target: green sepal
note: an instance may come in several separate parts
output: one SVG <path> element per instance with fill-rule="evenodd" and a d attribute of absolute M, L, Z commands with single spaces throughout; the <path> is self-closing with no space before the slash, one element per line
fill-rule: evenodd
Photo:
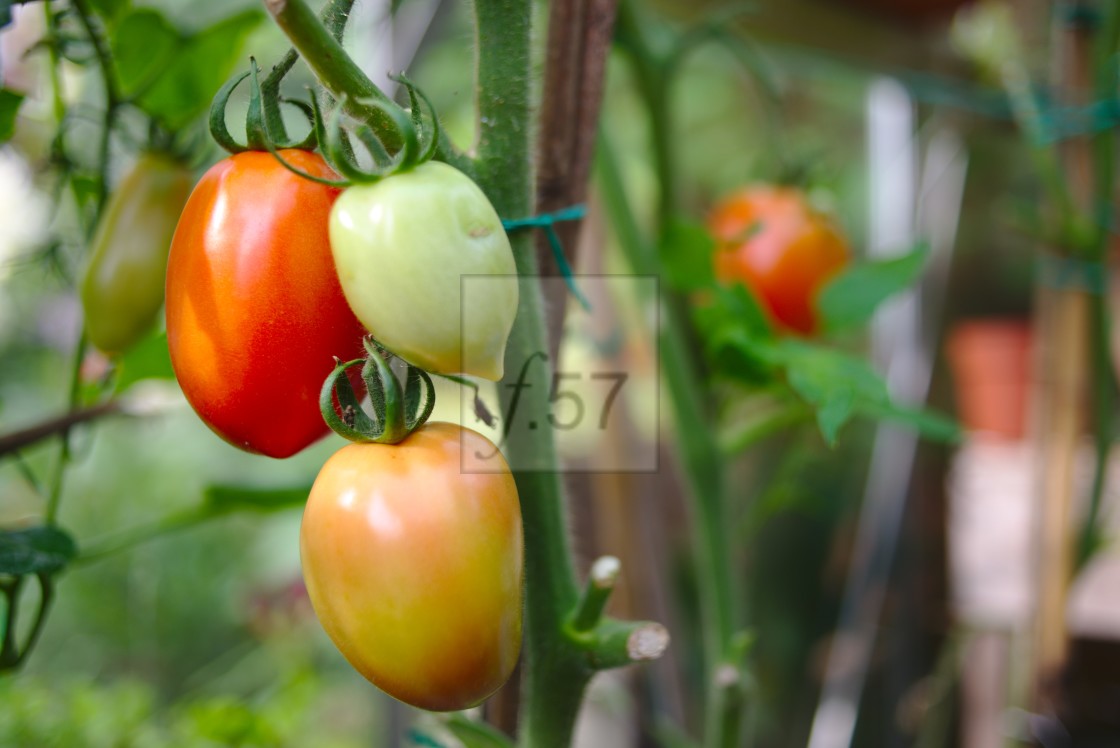
<path fill-rule="evenodd" d="M 316 101 L 314 102 L 319 140 L 328 163 L 347 179 L 357 183 L 370 183 L 413 168 L 433 158 L 438 150 L 441 131 L 438 116 L 429 98 L 404 75 L 392 77 L 406 88 L 411 103 L 408 114 L 394 103 L 368 99 L 359 99 L 352 102 L 343 97 L 324 123 Z M 403 145 L 395 154 L 390 154 L 383 141 L 372 127 L 365 123 L 359 123 L 350 133 L 363 144 L 369 153 L 374 165 L 372 169 L 364 169 L 357 162 L 342 124 L 342 113 L 351 103 L 383 113 L 392 123 Z M 430 111 L 431 129 L 425 128 L 422 101 Z"/>
<path fill-rule="evenodd" d="M 258 76 L 259 71 L 254 59 L 251 63 L 251 92 L 249 113 L 247 117 L 247 131 L 251 147 L 256 150 L 258 145 L 269 153 L 286 169 L 300 177 L 327 186 L 343 188 L 350 186 L 350 182 L 346 180 L 332 180 L 311 174 L 289 162 L 279 152 L 279 148 L 299 148 L 300 144 L 278 144 L 274 142 L 268 128 L 268 119 L 263 116 L 262 97 Z M 312 98 L 312 104 L 298 102 L 298 106 L 310 119 L 310 132 L 308 138 L 317 141 L 319 129 L 317 125 L 318 111 Z"/>
<path fill-rule="evenodd" d="M 209 114 L 209 128 L 211 136 L 218 145 L 231 154 L 235 154 L 247 151 L 248 147 L 237 143 L 230 132 L 226 123 L 226 111 L 230 97 L 238 85 L 251 74 L 247 71 L 232 77 L 219 89 L 212 102 Z"/>
<path fill-rule="evenodd" d="M 435 390 L 429 375 L 425 371 L 406 363 L 405 384 L 403 388 L 390 366 L 393 355 L 368 336 L 364 342 L 367 353 L 366 358 L 337 363 L 335 368 L 324 383 L 320 393 L 320 409 L 325 421 L 332 430 L 350 441 L 395 444 L 405 439 L 410 433 L 424 424 L 430 416 L 435 404 Z M 370 400 L 372 415 L 365 413 L 349 380 L 348 370 L 362 364 L 362 376 Z"/>
<path fill-rule="evenodd" d="M 434 408 L 435 400 L 434 396 L 424 397 L 424 387 L 428 388 L 426 393 L 434 393 L 434 386 L 427 372 L 416 367 L 408 366 L 405 389 L 405 420 L 407 429 L 411 431 L 417 428 L 428 420 Z"/>
<path fill-rule="evenodd" d="M 274 153 L 279 149 L 314 150 L 319 140 L 314 108 L 305 102 L 279 96 L 278 90 L 266 80 L 263 87 L 259 79 L 260 70 L 255 58 L 250 58 L 250 70 L 234 75 L 220 88 L 211 105 L 209 116 L 209 129 L 212 137 L 218 145 L 232 154 L 253 150 Z M 246 121 L 246 145 L 239 144 L 229 131 L 226 121 L 226 110 L 233 92 L 246 78 L 250 78 L 250 98 Z M 285 103 L 293 105 L 307 117 L 310 127 L 308 134 L 300 140 L 288 140 L 285 132 L 280 133 L 280 141 L 275 140 L 272 133 L 276 123 L 282 123 L 278 108 Z M 307 178 L 322 181 L 289 165 L 285 164 L 290 169 Z"/>
<path fill-rule="evenodd" d="M 372 183 L 416 165 L 420 151 L 417 133 L 409 116 L 395 104 L 366 99 L 356 100 L 360 105 L 381 111 L 390 119 L 401 136 L 402 148 L 395 154 L 390 156 L 382 141 L 368 125 L 362 124 L 353 130 L 353 134 L 366 148 L 374 162 L 374 167 L 369 170 L 363 169 L 357 162 L 348 146 L 341 123 L 342 112 L 349 105 L 345 95 L 326 121 L 324 146 L 323 150 L 331 166 L 343 176 L 355 183 Z"/>
<path fill-rule="evenodd" d="M 426 94 L 402 73 L 395 76 L 390 76 L 392 80 L 399 83 L 405 87 L 408 93 L 410 101 L 410 108 L 414 127 L 419 136 L 426 144 L 417 161 L 417 165 L 424 163 L 432 159 L 437 151 L 441 134 L 439 119 L 434 106 Z M 430 113 L 432 124 L 432 128 L 430 134 L 424 135 L 423 120 L 420 104 L 421 100 L 426 104 Z"/>

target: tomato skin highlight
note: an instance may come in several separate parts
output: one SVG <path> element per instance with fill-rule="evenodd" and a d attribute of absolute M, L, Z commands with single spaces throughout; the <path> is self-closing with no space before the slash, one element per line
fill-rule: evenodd
<path fill-rule="evenodd" d="M 193 176 L 189 168 L 167 156 L 155 153 L 144 153 L 111 195 L 91 243 L 91 254 L 79 288 L 87 335 L 92 344 L 104 353 L 121 353 L 139 341 L 155 322 L 164 300 L 164 285 L 169 249 L 179 216 L 193 186 Z"/>
<path fill-rule="evenodd" d="M 726 283 L 740 282 L 752 290 L 777 327 L 807 335 L 817 332 L 818 318 L 816 296 L 823 285 L 849 263 L 850 252 L 846 241 L 828 218 L 812 208 L 799 190 L 786 187 L 752 186 L 733 193 L 718 204 L 709 217 L 708 226 L 718 245 L 714 260 L 717 278 Z"/>
<path fill-rule="evenodd" d="M 245 152 L 220 161 L 201 178 L 185 207 L 172 243 L 166 282 L 166 309 L 168 340 L 174 372 L 188 400 L 204 422 L 224 440 L 247 451 L 281 459 L 297 453 L 329 432 L 318 408 L 318 394 L 337 357 L 348 359 L 361 357 L 363 329 L 343 298 L 329 247 L 328 217 L 339 190 L 295 176 L 266 152 Z M 287 150 L 281 154 L 300 169 L 325 178 L 336 177 L 320 156 L 305 151 Z"/>
<path fill-rule="evenodd" d="M 444 163 L 429 162 L 371 184 L 354 185 L 346 190 L 335 204 L 330 221 L 331 244 L 344 293 L 355 312 L 378 341 L 410 363 L 431 372 L 447 374 L 465 373 L 495 381 L 502 377 L 504 352 L 518 306 L 517 270 L 511 247 L 500 218 L 482 191 L 467 175 Z M 463 310 L 462 276 L 508 276 L 509 282 L 488 284 L 486 294 L 471 294 L 471 309 Z"/>
<path fill-rule="evenodd" d="M 523 551 L 521 517 L 516 486 L 507 466 L 493 473 L 461 473 L 462 453 L 474 450 L 490 455 L 494 444 L 477 432 L 448 423 L 428 423 L 397 445 L 351 443 L 334 454 L 322 468 L 309 495 L 300 530 L 301 562 L 309 596 L 322 626 L 348 661 L 368 680 L 396 699 L 430 711 L 461 710 L 481 703 L 508 679 L 516 663 L 521 643 Z"/>

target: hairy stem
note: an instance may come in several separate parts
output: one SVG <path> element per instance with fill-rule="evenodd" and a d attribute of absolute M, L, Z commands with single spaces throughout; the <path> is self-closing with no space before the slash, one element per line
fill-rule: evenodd
<path fill-rule="evenodd" d="M 402 139 L 391 118 L 382 110 L 367 103 L 373 101 L 388 105 L 393 103 L 364 73 L 346 52 L 334 34 L 322 23 L 304 0 L 263 0 L 265 7 L 313 71 L 320 82 L 336 99 L 344 100 L 347 114 L 371 125 L 387 148 L 393 152 L 401 146 Z M 454 148 L 442 130 L 436 157 L 473 177 L 473 162 Z"/>
<path fill-rule="evenodd" d="M 684 321 L 667 305 L 662 305 L 664 318 L 659 331 L 659 357 L 673 408 L 676 432 L 686 436 L 679 440 L 691 504 L 701 606 L 705 667 L 709 690 L 706 706 L 705 745 L 720 746 L 735 740 L 735 735 L 726 735 L 726 727 L 739 722 L 728 719 L 725 699 L 716 681 L 720 668 L 732 659 L 732 641 L 738 616 L 735 605 L 731 557 L 725 506 L 721 454 L 712 431 L 698 376 L 690 364 Z M 658 264 L 655 255 L 642 236 L 626 195 L 619 169 L 607 138 L 601 135 L 598 162 L 599 184 L 619 242 L 632 268 L 641 274 L 657 274 Z"/>
<path fill-rule="evenodd" d="M 76 425 L 119 412 L 121 408 L 120 401 L 110 400 L 93 407 L 75 410 L 62 415 L 53 417 L 23 429 L 0 436 L 0 457 L 26 448 L 46 438 L 67 432 Z"/>
<path fill-rule="evenodd" d="M 531 233 L 519 232 L 512 237 L 520 283 L 521 299 L 517 318 L 507 346 L 505 367 L 510 376 L 520 375 L 519 388 L 500 387 L 502 406 L 509 433 L 508 452 L 521 498 L 526 554 L 525 666 L 519 744 L 539 748 L 567 746 L 591 670 L 580 650 L 566 644 L 562 632 L 565 619 L 577 603 L 578 591 L 568 543 L 566 510 L 552 431 L 527 427 L 532 418 L 517 413 L 540 416 L 548 412 L 547 396 L 552 373 L 544 309 Z M 526 0 L 478 0 L 475 4 L 478 58 L 477 73 L 479 136 L 477 151 L 477 180 L 501 216 L 521 217 L 533 214 L 533 191 L 531 147 L 530 34 L 531 3 Z"/>

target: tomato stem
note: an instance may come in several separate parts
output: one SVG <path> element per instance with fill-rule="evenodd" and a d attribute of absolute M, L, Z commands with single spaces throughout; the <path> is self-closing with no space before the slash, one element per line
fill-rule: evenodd
<path fill-rule="evenodd" d="M 261 87 L 266 104 L 264 114 L 269 130 L 282 140 L 286 139 L 286 131 L 279 108 L 281 82 L 299 58 L 296 48 L 290 48 L 262 82 Z M 319 15 L 324 27 L 339 43 L 343 39 L 346 23 L 355 0 L 330 0 Z M 275 105 L 269 104 L 275 101 Z"/>
<path fill-rule="evenodd" d="M 685 322 L 675 307 L 666 303 L 658 339 L 661 369 L 668 387 L 675 417 L 676 431 L 684 436 L 679 440 L 692 518 L 701 608 L 701 622 L 708 694 L 705 704 L 705 744 L 715 746 L 735 743 L 738 734 L 729 735 L 726 730 L 737 725 L 726 713 L 732 705 L 720 683 L 730 678 L 718 678 L 723 666 L 740 667 L 733 660 L 733 642 L 740 613 L 734 596 L 738 586 L 733 579 L 722 459 L 718 445 L 709 426 L 711 419 L 702 397 L 704 391 L 689 348 Z M 659 263 L 650 243 L 643 237 L 628 201 L 620 172 L 608 139 L 601 133 L 597 160 L 598 182 L 619 243 L 634 272 L 657 275 Z"/>
<path fill-rule="evenodd" d="M 304 0 L 264 0 L 265 7 L 324 86 L 336 98 L 347 96 L 346 111 L 352 116 L 371 125 L 377 132 L 385 146 L 393 152 L 402 146 L 400 138 L 384 111 L 368 105 L 368 101 L 377 101 L 386 106 L 397 106 L 364 73 L 316 16 Z M 457 150 L 442 130 L 438 134 L 437 159 L 445 162 L 474 178 L 474 161 Z"/>
<path fill-rule="evenodd" d="M 524 661 L 519 745 L 534 748 L 560 748 L 569 744 L 584 690 L 593 672 L 583 653 L 562 634 L 565 622 L 577 604 L 579 594 L 568 542 L 566 507 L 552 430 L 528 428 L 527 419 L 515 419 L 506 443 L 521 501 L 525 544 L 526 602 Z M 533 215 L 531 88 L 531 3 L 527 0 L 478 0 L 474 3 L 476 23 L 478 127 L 477 181 L 501 216 Z M 552 368 L 547 355 L 549 348 L 538 267 L 530 233 L 518 232 L 511 237 L 520 281 L 520 307 L 506 349 L 505 372 L 525 372 L 519 410 L 539 414 L 548 413 L 547 396 Z M 513 394 L 510 387 L 498 387 L 503 411 L 509 417 Z M 525 465 L 553 467 L 547 472 L 520 470 Z M 523 366 L 526 360 L 543 357 L 542 365 Z"/>
<path fill-rule="evenodd" d="M 394 104 L 365 74 L 345 51 L 339 41 L 331 34 L 304 0 L 264 0 L 265 7 L 325 87 L 337 98 L 347 95 L 346 109 L 352 116 L 370 122 L 381 132 L 389 147 L 395 148 L 401 145 L 393 136 L 394 126 L 383 110 L 364 104 L 367 100 L 390 105 Z"/>
<path fill-rule="evenodd" d="M 619 560 L 612 556 L 605 556 L 598 559 L 592 566 L 588 581 L 572 619 L 571 627 L 576 633 L 589 632 L 599 623 L 607 602 L 615 587 L 621 568 Z"/>

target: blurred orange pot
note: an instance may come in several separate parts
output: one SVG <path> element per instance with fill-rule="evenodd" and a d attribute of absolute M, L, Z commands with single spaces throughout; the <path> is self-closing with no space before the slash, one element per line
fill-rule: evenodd
<path fill-rule="evenodd" d="M 1028 320 L 1012 319 L 985 319 L 960 322 L 951 329 L 946 339 L 946 352 L 955 383 L 958 415 L 963 426 L 970 431 L 987 432 L 1011 439 L 1022 439 L 1025 434 L 1030 371 L 1031 329 Z"/>

